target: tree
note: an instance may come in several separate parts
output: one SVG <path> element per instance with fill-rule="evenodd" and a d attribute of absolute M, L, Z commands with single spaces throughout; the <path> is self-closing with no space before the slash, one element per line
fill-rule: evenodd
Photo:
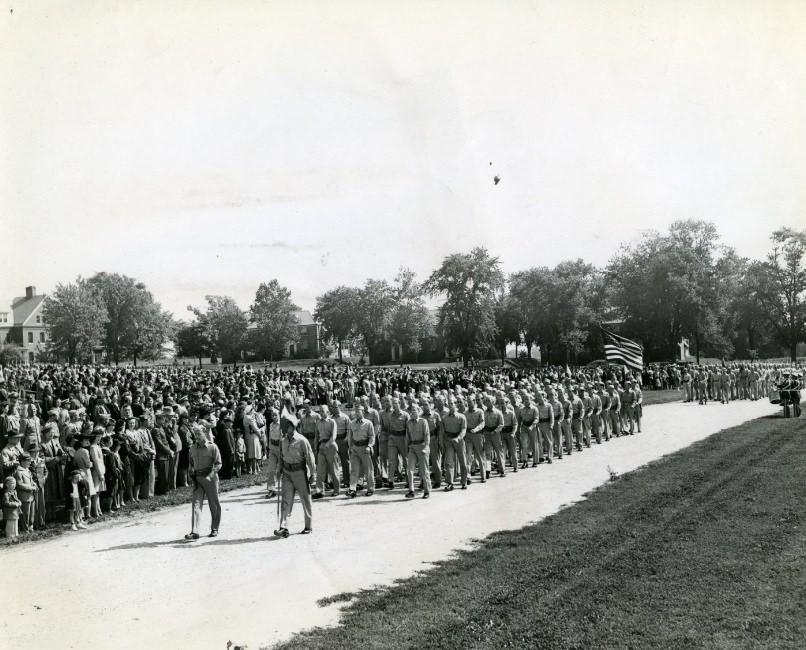
<path fill-rule="evenodd" d="M 205 339 L 209 344 L 211 352 L 219 352 L 224 362 L 236 362 L 244 346 L 248 325 L 248 319 L 244 311 L 240 309 L 233 298 L 226 296 L 209 295 L 205 297 L 207 304 L 206 311 L 190 306 L 188 308 L 197 318 Z"/>
<path fill-rule="evenodd" d="M 681 337 L 686 336 L 694 339 L 698 356 L 704 342 L 718 343 L 723 335 L 719 326 L 719 312 L 726 298 L 719 290 L 719 277 L 716 262 L 726 251 L 719 243 L 719 237 L 712 223 L 694 220 L 673 222 L 667 234 L 649 231 L 636 241 L 623 246 L 621 251 L 611 260 L 607 270 L 607 286 L 616 312 L 623 320 L 622 330 L 627 335 L 641 340 L 649 357 L 675 359 Z"/>
<path fill-rule="evenodd" d="M 251 320 L 257 327 L 250 332 L 250 341 L 255 352 L 273 361 L 276 356 L 281 357 L 287 345 L 298 340 L 298 331 L 299 321 L 295 314 L 300 308 L 292 302 L 290 290 L 279 285 L 278 281 L 273 279 L 267 284 L 262 282 L 258 287 L 254 303 L 250 307 Z"/>
<path fill-rule="evenodd" d="M 14 343 L 0 342 L 0 365 L 5 366 L 22 363 L 25 357 L 25 352 L 23 348 Z"/>
<path fill-rule="evenodd" d="M 549 270 L 545 267 L 529 269 L 510 275 L 510 296 L 519 314 L 520 332 L 527 350 L 527 357 L 531 359 L 531 349 L 533 344 L 541 339 L 541 332 L 544 328 L 545 312 L 543 308 L 544 292 L 550 281 Z"/>
<path fill-rule="evenodd" d="M 339 286 L 318 297 L 314 314 L 314 319 L 322 324 L 324 331 L 323 337 L 327 340 L 336 342 L 338 348 L 339 360 L 342 361 L 343 345 L 354 335 L 357 328 L 357 321 L 356 312 L 359 301 L 359 290 L 351 287 Z"/>
<path fill-rule="evenodd" d="M 162 354 L 165 343 L 170 339 L 173 323 L 172 316 L 161 309 L 143 283 L 124 275 L 100 272 L 88 279 L 87 283 L 97 289 L 104 303 L 109 319 L 106 324 L 104 342 L 108 353 L 116 364 L 122 359 L 133 358 L 136 366 L 136 358 L 156 359 Z"/>
<path fill-rule="evenodd" d="M 373 364 L 376 346 L 388 336 L 390 320 L 395 299 L 392 289 L 386 281 L 368 279 L 363 288 L 357 291 L 356 310 L 356 331 L 361 336 L 369 358 L 369 365 Z"/>
<path fill-rule="evenodd" d="M 774 333 L 776 340 L 788 349 L 792 362 L 797 360 L 797 343 L 806 340 L 806 259 L 806 231 L 799 231 L 789 228 L 781 228 L 771 234 L 772 250 L 767 256 L 766 260 L 752 265 L 749 274 L 749 283 Z"/>
<path fill-rule="evenodd" d="M 444 259 L 440 268 L 434 271 L 424 285 L 425 291 L 431 295 L 444 295 L 446 299 L 439 311 L 439 326 L 449 346 L 461 350 L 466 368 L 471 356 L 481 356 L 491 343 L 496 330 L 495 319 L 495 295 L 504 288 L 505 279 L 500 267 L 500 260 L 496 257 L 491 257 L 484 247 L 476 247 L 469 253 L 451 255 Z"/>
<path fill-rule="evenodd" d="M 506 358 L 506 347 L 509 343 L 513 343 L 517 344 L 520 340 L 523 328 L 522 319 L 522 315 L 518 303 L 512 295 L 502 293 L 497 299 L 495 305 L 495 319 L 496 329 L 495 340 L 497 347 L 501 354 L 502 365 Z"/>
<path fill-rule="evenodd" d="M 179 323 L 176 328 L 174 336 L 174 341 L 176 346 L 177 356 L 187 356 L 199 359 L 199 367 L 202 368 L 202 357 L 210 355 L 210 340 L 206 337 L 204 327 L 199 321 L 189 324 L 183 323 Z"/>
<path fill-rule="evenodd" d="M 392 288 L 393 300 L 392 313 L 389 322 L 389 336 L 392 341 L 400 344 L 405 352 L 417 354 L 421 349 L 421 342 L 429 333 L 431 329 L 431 319 L 423 297 L 424 293 L 421 284 L 416 282 L 416 275 L 409 269 L 401 268 L 395 278 L 395 283 Z"/>
<path fill-rule="evenodd" d="M 92 360 L 93 349 L 101 345 L 104 335 L 104 327 L 108 319 L 105 305 L 96 287 L 79 277 L 75 284 L 58 284 L 54 292 L 45 298 L 43 306 L 43 317 L 49 331 L 49 350 L 67 359 L 69 363 Z"/>

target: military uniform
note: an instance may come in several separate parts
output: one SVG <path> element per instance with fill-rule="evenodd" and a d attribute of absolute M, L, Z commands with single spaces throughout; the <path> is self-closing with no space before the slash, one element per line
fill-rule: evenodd
<path fill-rule="evenodd" d="M 348 496 L 355 496 L 358 479 L 362 473 L 367 477 L 367 496 L 371 495 L 374 491 L 375 486 L 374 469 L 372 462 L 372 452 L 375 441 L 375 430 L 372 422 L 363 417 L 350 422 L 348 433 L 348 442 L 350 454 L 351 470 L 351 481 Z"/>
<path fill-rule="evenodd" d="M 338 449 L 335 441 L 336 433 L 336 423 L 331 417 L 323 417 L 316 423 L 317 435 L 317 464 L 316 483 L 317 493 L 313 498 L 320 498 L 323 494 L 325 481 L 329 480 L 333 488 L 333 496 L 337 496 L 340 491 L 340 487 L 337 469 L 338 457 Z"/>
<path fill-rule="evenodd" d="M 408 492 L 405 497 L 410 498 L 414 496 L 414 469 L 415 465 L 419 466 L 419 473 L 424 492 L 424 498 L 429 498 L 431 489 L 429 458 L 430 450 L 430 434 L 427 421 L 419 416 L 417 411 L 413 410 L 406 424 L 407 458 L 408 456 L 407 471 Z"/>
<path fill-rule="evenodd" d="M 450 410 L 442 419 L 442 426 L 445 439 L 445 456 L 447 485 L 446 490 L 452 490 L 455 479 L 455 469 L 458 462 L 461 475 L 461 487 L 465 490 L 468 479 L 468 470 L 464 438 L 466 434 L 467 422 L 464 415 L 455 411 L 451 415 Z"/>

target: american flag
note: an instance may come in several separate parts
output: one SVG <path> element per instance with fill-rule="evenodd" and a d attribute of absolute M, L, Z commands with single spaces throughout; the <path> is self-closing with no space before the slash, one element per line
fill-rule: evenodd
<path fill-rule="evenodd" d="M 615 362 L 622 363 L 632 369 L 640 371 L 643 369 L 643 349 L 639 344 L 611 332 L 601 327 L 604 340 L 604 347 L 605 357 L 608 362 Z"/>

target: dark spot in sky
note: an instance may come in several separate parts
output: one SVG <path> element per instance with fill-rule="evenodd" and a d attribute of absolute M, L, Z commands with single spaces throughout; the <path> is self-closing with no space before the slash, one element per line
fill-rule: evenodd
<path fill-rule="evenodd" d="M 496 175 L 494 178 L 494 184 L 497 185 L 500 181 L 501 180 L 499 176 Z"/>

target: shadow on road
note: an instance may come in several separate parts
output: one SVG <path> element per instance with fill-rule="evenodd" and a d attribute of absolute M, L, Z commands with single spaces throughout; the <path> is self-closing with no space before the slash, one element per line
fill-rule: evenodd
<path fill-rule="evenodd" d="M 146 542 L 138 542 L 110 547 L 105 549 L 98 549 L 93 552 L 98 553 L 116 551 L 140 549 L 165 547 L 182 548 L 200 548 L 210 546 L 225 546 L 278 541 L 277 536 L 271 535 L 266 537 L 256 538 L 224 539 L 219 538 L 212 541 L 204 541 L 205 537 L 195 541 L 180 539 L 162 541 Z"/>

